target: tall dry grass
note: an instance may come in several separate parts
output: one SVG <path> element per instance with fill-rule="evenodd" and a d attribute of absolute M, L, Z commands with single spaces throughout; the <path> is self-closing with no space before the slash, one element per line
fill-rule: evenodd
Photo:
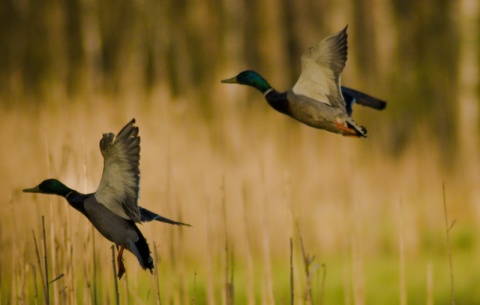
<path fill-rule="evenodd" d="M 156 243 L 158 279 L 142 269 L 132 254 L 125 255 L 127 273 L 119 283 L 119 297 L 123 304 L 229 304 L 232 290 L 235 304 L 288 304 L 290 299 L 290 238 L 293 238 L 294 304 L 305 304 L 305 288 L 310 287 L 313 299 L 329 304 L 404 304 L 408 301 L 418 303 L 448 301 L 449 273 L 444 234 L 442 184 L 446 186 L 449 205 L 449 218 L 457 221 L 450 234 L 455 273 L 457 300 L 478 301 L 479 266 L 476 262 L 478 235 L 477 187 L 462 178 L 474 176 L 477 169 L 458 165 L 447 171 L 428 135 L 418 130 L 407 150 L 398 157 L 387 155 L 383 148 L 389 130 L 382 130 L 382 113 L 369 113 L 357 108 L 360 122 L 368 126 L 371 137 L 365 140 L 349 139 L 303 126 L 269 109 L 259 95 L 244 96 L 245 88 L 229 87 L 216 91 L 215 114 L 208 120 L 200 116 L 196 98 L 175 100 L 160 91 L 148 98 L 132 95 L 115 100 L 102 96 L 67 102 L 55 96 L 44 107 L 28 106 L 1 111 L 0 134 L 4 144 L 0 164 L 4 179 L 0 192 L 0 271 L 1 277 L 0 304 L 43 304 L 43 295 L 31 230 L 41 237 L 41 215 L 45 216 L 50 275 L 66 274 L 50 286 L 52 304 L 111 304 L 115 302 L 110 243 L 98 234 L 81 214 L 70 208 L 64 200 L 55 196 L 23 194 L 20 189 L 34 186 L 46 178 L 55 177 L 82 193 L 94 192 L 101 178 L 103 161 L 97 144 L 103 132 L 116 132 L 132 117 L 137 118 L 141 139 L 141 205 L 168 217 L 192 224 L 193 228 L 180 228 L 158 223 L 150 223 L 139 226 L 153 249 Z M 308 254 L 315 255 L 315 263 L 325 264 L 326 276 L 323 280 L 321 267 L 306 277 L 300 237 Z M 258 100 L 258 104 L 245 104 L 247 98 Z"/>

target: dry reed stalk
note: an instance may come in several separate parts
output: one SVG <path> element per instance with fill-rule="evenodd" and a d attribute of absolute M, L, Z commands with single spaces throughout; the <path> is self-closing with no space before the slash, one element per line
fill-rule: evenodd
<path fill-rule="evenodd" d="M 47 171 L 50 178 L 52 175 L 50 157 L 49 147 L 48 142 L 48 138 L 46 134 L 44 134 L 45 155 L 46 157 Z M 48 270 L 45 270 L 45 279 L 46 277 L 45 286 L 45 292 L 46 304 L 49 304 L 49 298 L 48 277 Z M 50 218 L 53 219 L 53 203 L 52 198 L 49 199 L 50 213 Z M 45 238 L 44 217 L 42 214 L 42 225 L 44 238 Z M 53 222 L 51 222 L 51 236 L 53 236 Z M 47 260 L 45 256 L 45 265 Z M 45 239 L 44 241 L 44 245 L 46 243 Z M 45 255 L 46 257 L 46 253 L 45 251 Z"/>
<path fill-rule="evenodd" d="M 129 272 L 125 272 L 125 273 L 122 278 L 124 278 L 123 283 L 122 298 L 122 299 L 127 301 L 123 304 L 130 304 L 130 299 L 131 293 L 130 293 L 129 276 Z M 117 251 L 118 253 L 118 249 L 117 247 Z"/>
<path fill-rule="evenodd" d="M 19 243 L 18 232 L 16 224 L 17 223 L 16 218 L 17 213 L 13 210 L 10 215 L 12 215 L 13 223 L 13 230 L 11 231 L 12 237 L 12 247 L 10 247 L 11 253 L 11 262 L 9 262 L 10 272 L 14 275 L 14 279 L 12 282 L 12 286 L 10 290 L 10 296 L 11 298 L 10 303 L 14 303 L 18 294 L 17 288 L 19 287 L 18 282 L 17 269 L 18 267 L 16 263 L 18 259 L 16 259 L 19 255 Z M 1 273 L 5 272 L 7 268 L 2 268 Z M 0 247 L 1 251 L 4 249 L 7 247 Z M 1 278 L 3 279 L 3 273 Z M 2 253 L 0 252 L 0 254 L 4 254 Z M 3 255 L 0 257 L 4 257 Z M 0 291 L 1 293 L 1 288 Z"/>
<path fill-rule="evenodd" d="M 171 181 L 174 179 L 171 167 L 172 167 L 170 143 L 168 140 L 165 144 L 166 154 L 166 158 L 164 170 L 166 184 L 165 190 L 162 194 L 164 195 L 163 202 L 167 203 L 171 202 L 173 196 L 172 185 Z M 164 260 L 168 260 L 168 264 L 165 264 L 163 267 L 164 272 L 169 272 L 173 269 L 176 269 L 176 256 L 174 250 L 173 244 L 174 236 L 174 230 L 169 230 L 167 235 L 166 233 L 164 236 L 169 239 L 165 242 L 167 249 L 167 255 L 163 257 Z M 160 296 L 163 298 L 163 302 L 168 304 L 174 302 L 175 297 L 174 290 L 175 290 L 174 286 L 175 284 L 171 281 L 162 281 L 163 289 L 163 294 Z M 161 271 L 160 270 L 160 266 L 157 266 L 157 272 Z"/>
<path fill-rule="evenodd" d="M 191 305 L 195 305 L 196 299 L 196 282 L 197 272 L 195 269 L 194 273 L 194 277 L 193 292 L 193 297 L 191 299 Z"/>
<path fill-rule="evenodd" d="M 34 289 L 35 295 L 34 293 L 35 304 L 38 304 L 38 289 L 36 279 L 36 268 L 34 264 L 33 263 L 29 263 L 30 266 L 32 270 L 32 278 Z"/>
<path fill-rule="evenodd" d="M 326 276 L 327 272 L 326 265 L 324 264 L 322 264 L 323 273 L 320 290 L 319 300 L 318 304 L 322 305 L 323 304 L 323 300 L 325 289 Z"/>
<path fill-rule="evenodd" d="M 294 280 L 294 274 L 293 255 L 294 257 L 293 249 L 294 251 L 293 244 L 293 239 L 292 237 L 295 233 L 293 227 L 293 220 L 294 216 L 290 188 L 290 177 L 287 171 L 284 176 L 284 187 L 285 207 L 287 211 L 288 225 L 289 230 L 290 234 L 290 304 L 293 305 L 294 303 L 294 298 L 295 294 L 294 287 L 295 289 Z"/>
<path fill-rule="evenodd" d="M 300 229 L 298 229 L 299 238 L 301 249 L 303 261 L 305 276 L 306 277 L 305 281 L 306 283 L 304 299 L 307 304 L 313 304 L 313 296 L 311 287 L 312 277 L 310 270 L 311 265 L 313 262 L 315 258 L 315 256 L 310 257 L 310 256 L 305 250 L 303 240 L 301 236 Z"/>
<path fill-rule="evenodd" d="M 264 279 L 266 298 L 268 304 L 275 304 L 274 292 L 273 285 L 272 265 L 271 260 L 270 242 L 268 233 L 265 227 L 263 236 L 264 250 L 263 256 L 264 254 L 264 261 L 265 265 L 264 274 Z"/>
<path fill-rule="evenodd" d="M 97 286 L 97 266 L 96 251 L 95 234 L 94 230 L 93 225 L 90 225 L 91 229 L 92 243 L 92 253 L 93 273 L 93 277 L 92 275 L 93 281 L 93 304 L 97 304 L 98 297 Z"/>
<path fill-rule="evenodd" d="M 247 202 L 246 196 L 247 194 L 247 186 L 243 182 L 242 193 L 243 212 L 244 220 L 243 219 L 244 226 L 244 232 L 246 241 L 245 245 L 245 249 L 247 262 L 247 297 L 249 305 L 255 305 L 255 293 L 254 288 L 255 283 L 254 266 L 251 248 L 252 241 L 248 230 L 249 226 L 249 222 Z"/>
<path fill-rule="evenodd" d="M 234 287 L 234 270 L 235 272 L 234 264 L 235 260 L 234 259 L 234 254 L 233 247 L 232 247 L 230 259 L 230 265 L 231 263 L 230 270 L 231 270 L 229 287 L 228 293 L 229 291 L 228 298 L 228 305 L 233 305 L 234 303 L 235 290 Z"/>
<path fill-rule="evenodd" d="M 311 256 L 306 252 L 302 237 L 300 227 L 297 221 L 297 229 L 299 237 L 300 244 L 302 256 L 305 275 L 305 283 L 306 283 L 304 299 L 307 304 L 314 304 L 312 286 L 313 279 L 313 275 L 315 271 L 319 269 L 319 264 L 312 265 L 315 259 L 315 256 Z M 324 271 L 323 277 L 321 283 L 322 284 L 321 291 L 321 295 L 323 298 L 323 286 L 325 282 L 326 274 L 326 268 L 324 264 L 322 264 Z"/>
<path fill-rule="evenodd" d="M 207 245 L 212 245 L 212 229 L 211 227 L 212 221 L 211 217 L 212 213 L 212 204 L 210 199 L 207 205 L 206 222 L 206 245 L 207 243 L 206 252 L 207 252 L 206 259 L 206 271 L 207 285 L 206 289 L 207 303 L 210 304 L 215 304 L 215 295 L 213 275 L 214 272 L 212 264 L 212 247 Z"/>
<path fill-rule="evenodd" d="M 46 304 L 50 304 L 50 299 L 49 286 L 56 281 L 64 277 L 64 274 L 62 273 L 49 282 L 48 277 L 48 254 L 46 242 L 46 237 L 44 217 L 42 214 L 42 231 L 43 237 L 44 255 L 44 259 L 45 277 L 43 277 L 43 275 L 41 267 L 41 263 L 40 254 L 38 250 L 38 247 L 34 231 L 32 231 L 33 235 L 36 253 L 37 258 L 42 279 L 42 284 L 44 288 L 45 296 L 45 302 Z"/>
<path fill-rule="evenodd" d="M 443 182 L 443 201 L 444 211 L 446 240 L 447 246 L 448 255 L 450 271 L 451 287 L 451 301 L 452 305 L 455 305 L 455 293 L 454 278 L 454 274 L 452 258 L 451 250 L 449 233 L 456 221 L 455 219 L 451 224 L 449 224 L 448 219 L 447 207 L 445 189 L 445 185 Z"/>
<path fill-rule="evenodd" d="M 157 304 L 160 305 L 162 304 L 160 291 L 159 270 L 159 262 L 156 243 L 154 240 L 153 245 L 154 251 L 154 255 L 155 265 L 157 266 L 155 272 L 155 281 L 157 293 Z"/>
<path fill-rule="evenodd" d="M 427 297 L 426 304 L 428 305 L 432 305 L 434 304 L 433 287 L 433 269 L 432 264 L 430 261 L 427 266 Z"/>
<path fill-rule="evenodd" d="M 91 299 L 92 304 L 96 304 L 96 300 L 91 297 L 95 294 L 91 294 L 92 286 L 94 286 L 91 281 L 92 277 L 95 279 L 96 270 L 93 270 L 93 276 L 90 274 L 89 269 L 89 264 L 85 263 L 83 265 L 82 263 L 83 275 L 85 279 L 86 283 L 86 284 L 83 290 L 84 298 L 85 299 Z M 92 244 L 92 256 L 88 258 L 93 258 L 93 260 L 97 260 L 95 258 L 95 243 L 94 234 L 95 234 L 93 225 L 90 225 L 87 232 L 87 238 L 85 242 L 84 243 L 84 247 L 86 247 L 90 244 Z M 93 263 L 93 267 L 95 267 L 95 263 Z M 90 239 L 92 239 L 91 243 Z"/>
<path fill-rule="evenodd" d="M 234 305 L 234 288 L 233 277 L 234 273 L 233 266 L 233 250 L 231 253 L 231 258 L 229 262 L 229 255 L 230 251 L 229 244 L 227 222 L 227 216 L 225 184 L 225 179 L 223 176 L 221 189 L 222 193 L 222 209 L 224 232 L 224 245 L 225 243 L 224 252 L 224 302 L 228 305 Z M 232 266 L 229 265 L 232 264 Z"/>
<path fill-rule="evenodd" d="M 49 177 L 52 177 L 52 166 L 50 158 L 51 158 L 49 146 L 48 138 L 46 134 L 44 134 L 44 141 L 46 157 L 47 169 L 48 174 L 49 172 Z M 50 195 L 49 200 L 49 207 L 50 219 L 52 220 L 56 219 L 54 212 L 54 200 L 59 200 Z M 51 244 L 55 246 L 55 232 L 54 221 L 50 221 L 50 232 Z M 48 296 L 48 300 L 50 299 L 48 283 L 48 271 L 45 267 L 46 285 Z M 51 260 L 54 265 L 56 261 L 56 251 L 51 251 Z M 45 236 L 44 217 L 42 214 L 42 221 L 43 233 Z M 54 292 L 53 294 L 55 298 L 57 295 L 56 286 L 53 286 Z M 47 265 L 47 252 L 45 252 L 45 265 Z M 46 249 L 46 240 L 44 240 L 44 246 Z"/>
<path fill-rule="evenodd" d="M 67 274 L 67 280 L 69 288 L 69 294 L 70 298 L 69 303 L 73 305 L 73 298 L 77 289 L 76 288 L 75 273 L 76 275 L 75 265 L 73 262 L 78 261 L 73 257 L 75 248 L 72 243 L 72 226 L 69 221 L 70 217 L 69 213 L 70 207 L 66 205 L 64 221 L 65 219 L 65 231 L 64 229 L 65 236 L 64 263 L 68 262 L 63 268 Z M 66 301 L 61 303 L 67 303 Z"/>
<path fill-rule="evenodd" d="M 96 251 L 95 234 L 93 225 L 89 225 L 90 229 L 92 238 L 92 256 L 93 272 L 92 279 L 93 295 L 91 296 L 92 300 L 92 304 L 96 305 L 98 302 L 97 277 L 98 279 L 97 270 L 97 260 Z M 85 143 L 85 138 L 82 138 L 83 155 L 82 170 L 83 176 L 84 190 L 88 190 L 88 186 L 87 182 L 88 180 L 87 161 L 87 147 Z M 75 264 L 72 264 L 72 271 L 73 271 Z M 68 215 L 68 209 L 67 211 L 67 217 Z"/>
<path fill-rule="evenodd" d="M 290 304 L 293 305 L 294 305 L 294 275 L 293 256 L 293 241 L 291 237 L 290 238 Z"/>
<path fill-rule="evenodd" d="M 286 172 L 284 176 L 284 198 L 286 214 L 287 215 L 288 231 L 289 232 L 291 237 L 290 238 L 295 235 L 294 228 L 294 221 L 295 217 L 294 215 L 292 199 L 290 181 L 290 176 L 288 172 Z"/>
<path fill-rule="evenodd" d="M 227 227 L 226 205 L 225 190 L 225 178 L 223 175 L 222 179 L 221 190 L 222 215 L 223 221 L 224 243 L 224 254 L 223 258 L 224 264 L 224 279 L 223 304 L 228 304 L 229 294 L 229 279 L 228 281 L 229 276 L 228 253 L 229 249 Z"/>
<path fill-rule="evenodd" d="M 16 262 L 15 263 L 15 274 L 17 279 L 15 284 L 18 286 L 17 298 L 17 302 L 22 303 L 26 301 L 24 300 L 28 300 L 28 294 L 26 289 L 27 287 L 27 282 L 26 273 L 28 270 L 28 264 L 26 269 L 25 267 L 25 258 L 26 254 L 24 250 L 23 252 L 23 256 L 18 255 L 17 258 L 18 258 Z M 18 253 L 22 252 L 20 248 Z"/>
<path fill-rule="evenodd" d="M 327 269 L 325 264 L 320 264 L 323 270 L 323 274 L 322 278 L 320 282 L 320 300 L 316 303 L 314 302 L 313 297 L 313 292 L 312 288 L 313 276 L 316 270 L 319 270 L 320 265 L 316 264 L 312 265 L 315 259 L 315 255 L 311 256 L 305 251 L 305 247 L 300 229 L 300 225 L 296 221 L 297 230 L 300 242 L 300 249 L 302 253 L 302 260 L 304 269 L 305 277 L 305 293 L 304 297 L 305 303 L 310 304 L 323 304 L 323 296 L 325 285 L 325 281 L 327 273 Z"/>
<path fill-rule="evenodd" d="M 47 291 L 45 280 L 43 275 L 43 271 L 42 271 L 40 255 L 39 253 L 38 246 L 34 230 L 32 230 L 33 237 L 34 241 L 35 248 L 37 260 L 38 266 L 39 264 L 40 275 L 42 283 L 42 287 L 44 291 L 44 297 L 45 299 L 46 297 L 46 289 Z M 48 304 L 46 301 L 46 299 L 45 300 L 45 302 Z"/>
<path fill-rule="evenodd" d="M 48 261 L 47 254 L 46 237 L 45 228 L 44 217 L 42 214 L 42 231 L 43 235 L 44 255 L 45 275 L 45 296 L 46 304 L 49 305 L 50 303 L 49 285 L 48 276 Z"/>
<path fill-rule="evenodd" d="M 358 205 L 354 199 L 353 202 L 353 212 L 354 214 L 353 219 L 354 223 L 354 227 L 352 235 L 352 255 L 353 273 L 353 277 L 354 303 L 360 305 L 365 304 L 365 285 L 364 281 L 363 260 L 362 253 L 363 255 L 363 250 L 361 241 L 359 240 L 361 236 L 361 231 L 360 214 L 358 210 Z"/>
<path fill-rule="evenodd" d="M 400 287 L 400 305 L 406 305 L 407 303 L 406 281 L 405 270 L 405 252 L 404 231 L 403 208 L 401 200 L 398 205 L 399 225 L 399 261 Z"/>
<path fill-rule="evenodd" d="M 266 298 L 268 304 L 275 304 L 275 301 L 273 287 L 273 281 L 271 257 L 270 242 L 270 236 L 268 232 L 268 228 L 267 209 L 268 199 L 267 192 L 263 191 L 262 209 L 261 212 L 263 228 L 263 255 L 265 271 L 264 277 Z M 263 186 L 267 186 L 266 185 L 265 170 L 265 164 L 262 164 L 261 176 Z M 267 189 L 264 187 L 263 190 Z"/>
<path fill-rule="evenodd" d="M 177 267 L 179 271 L 180 284 L 182 293 L 181 296 L 181 304 L 188 304 L 188 294 L 186 293 L 188 290 L 187 269 L 185 263 L 185 259 L 184 252 L 185 254 L 184 239 L 184 229 L 181 225 L 180 227 L 174 229 L 170 227 L 170 231 L 176 236 L 174 246 L 175 244 L 175 251 L 177 259 Z M 178 218 L 181 222 L 182 218 L 182 213 L 180 208 L 179 199 L 180 195 L 176 191 L 175 183 L 172 182 L 172 193 L 174 194 L 173 203 L 177 208 L 172 214 L 178 215 Z M 175 179 L 170 179 L 173 181 Z"/>
<path fill-rule="evenodd" d="M 344 296 L 344 303 L 347 304 L 351 304 L 353 303 L 352 298 L 352 278 L 353 270 L 352 272 L 353 265 L 351 261 L 354 260 L 349 256 L 351 255 L 353 251 L 351 248 L 351 243 L 350 239 L 346 237 L 344 243 L 344 250 L 343 252 L 344 256 L 344 260 L 342 261 L 346 262 L 343 267 L 343 274 Z"/>
<path fill-rule="evenodd" d="M 115 304 L 119 305 L 120 303 L 120 299 L 118 285 L 117 272 L 116 268 L 115 251 L 115 245 L 113 245 L 111 246 L 112 252 L 112 257 L 113 275 L 115 291 L 115 300 L 116 300 Z"/>

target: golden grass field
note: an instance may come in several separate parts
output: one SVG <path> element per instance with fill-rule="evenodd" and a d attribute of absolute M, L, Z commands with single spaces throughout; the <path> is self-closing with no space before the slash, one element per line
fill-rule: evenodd
<path fill-rule="evenodd" d="M 132 253 L 125 254 L 127 274 L 119 282 L 121 304 L 230 304 L 226 288 L 227 274 L 233 273 L 234 304 L 290 304 L 290 237 L 293 241 L 294 304 L 309 304 L 300 240 L 308 254 L 316 256 L 311 266 L 313 304 L 446 304 L 451 302 L 451 280 L 445 230 L 443 184 L 445 188 L 449 222 L 456 221 L 450 232 L 455 298 L 459 304 L 480 304 L 480 265 L 478 261 L 478 155 L 470 160 L 454 160 L 447 170 L 429 133 L 418 130 L 405 150 L 393 158 L 385 149 L 388 130 L 382 129 L 383 113 L 357 108 L 354 118 L 369 129 L 369 139 L 351 139 L 306 127 L 270 109 L 260 94 L 245 95 L 246 88 L 221 87 L 217 93 L 213 117 L 206 119 L 200 116 L 196 98 L 176 100 L 159 91 L 148 98 L 132 96 L 115 100 L 100 95 L 68 102 L 57 96 L 42 106 L 27 104 L 2 110 L 0 132 L 3 143 L 0 166 L 3 177 L 0 211 L 0 304 L 45 304 L 33 237 L 35 233 L 43 263 L 43 245 L 41 217 L 45 217 L 50 280 L 63 273 L 64 277 L 50 284 L 51 304 L 115 304 L 115 295 L 110 243 L 95 231 L 88 221 L 58 196 L 23 194 L 22 188 L 35 186 L 45 178 L 55 177 L 82 193 L 94 192 L 101 178 L 103 163 L 98 144 L 103 132 L 118 132 L 132 117 L 136 118 L 141 138 L 141 205 L 166 217 L 189 223 L 193 226 L 181 228 L 156 222 L 139 226 L 151 247 L 157 251 L 156 276 L 142 270 Z"/>

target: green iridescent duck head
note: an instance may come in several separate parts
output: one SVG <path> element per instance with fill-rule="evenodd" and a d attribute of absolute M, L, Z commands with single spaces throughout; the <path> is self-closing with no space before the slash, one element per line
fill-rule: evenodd
<path fill-rule="evenodd" d="M 264 94 L 268 90 L 272 88 L 269 84 L 261 75 L 254 71 L 248 70 L 247 70 L 240 73 L 236 76 L 232 78 L 227 79 L 220 81 L 223 83 L 233 83 L 250 86 L 255 88 L 257 89 Z"/>
<path fill-rule="evenodd" d="M 33 188 L 24 189 L 23 192 L 31 193 L 52 194 L 63 196 L 66 196 L 69 192 L 73 191 L 65 185 L 59 181 L 55 179 L 47 179 L 40 183 L 40 184 Z"/>

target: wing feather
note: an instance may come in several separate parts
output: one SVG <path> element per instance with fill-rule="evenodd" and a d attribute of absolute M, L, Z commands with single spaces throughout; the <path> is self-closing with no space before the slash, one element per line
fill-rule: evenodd
<path fill-rule="evenodd" d="M 138 204 L 140 172 L 139 168 L 140 152 L 140 138 L 138 135 L 138 127 L 134 125 L 136 120 L 133 119 L 117 134 L 116 139 L 113 133 L 106 133 L 100 141 L 100 149 L 104 159 L 104 168 L 102 178 L 99 186 L 95 195 L 97 201 L 105 206 L 113 212 L 126 219 L 130 219 L 136 222 L 140 222 L 141 218 Z"/>
<path fill-rule="evenodd" d="M 319 102 L 331 105 L 345 110 L 345 103 L 340 92 L 340 76 L 345 66 L 348 48 L 347 43 L 347 26 L 341 31 L 322 40 L 316 45 L 303 54 L 301 59 L 302 67 L 302 72 L 296 84 L 292 89 L 295 94 L 309 97 Z"/>

